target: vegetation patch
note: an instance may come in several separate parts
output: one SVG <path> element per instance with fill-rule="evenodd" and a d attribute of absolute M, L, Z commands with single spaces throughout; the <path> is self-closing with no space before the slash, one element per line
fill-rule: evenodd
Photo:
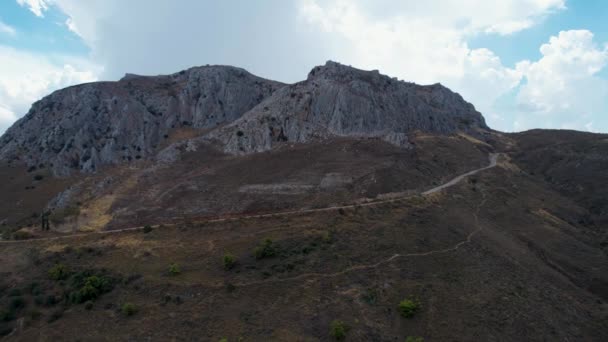
<path fill-rule="evenodd" d="M 349 326 L 344 323 L 343 321 L 339 320 L 335 320 L 331 322 L 330 327 L 330 336 L 336 340 L 344 340 L 346 337 L 348 330 L 350 330 Z"/>
<path fill-rule="evenodd" d="M 409 318 L 413 317 L 420 309 L 420 304 L 418 301 L 410 299 L 404 299 L 399 303 L 398 307 L 399 313 L 400 313 L 402 317 Z"/>

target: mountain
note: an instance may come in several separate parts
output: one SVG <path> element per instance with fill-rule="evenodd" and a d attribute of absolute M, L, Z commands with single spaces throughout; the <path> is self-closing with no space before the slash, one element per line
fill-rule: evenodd
<path fill-rule="evenodd" d="M 151 77 L 128 75 L 117 82 L 101 82 L 79 85 L 57 91 L 35 103 L 27 114 L 8 129 L 0 141 L 0 160 L 25 163 L 31 169 L 48 167 L 57 175 L 64 176 L 75 170 L 93 172 L 104 165 L 123 163 L 151 156 L 171 136 L 173 131 L 185 128 L 191 128 L 203 131 L 215 128 L 225 123 L 234 121 L 271 94 L 284 84 L 257 77 L 240 68 L 222 66 L 195 67 L 172 75 Z"/>
<path fill-rule="evenodd" d="M 86 84 L 59 90 L 41 100 L 0 139 L 0 258 L 0 335 L 9 341 L 64 340 L 329 341 L 343 339 L 347 341 L 608 341 L 608 135 L 561 130 L 537 130 L 505 134 L 488 128 L 481 114 L 459 95 L 438 84 L 422 86 L 332 62 L 313 68 L 306 80 L 291 85 L 263 79 L 238 68 L 223 66 L 197 67 L 166 76 L 127 75 L 119 81 Z M 47 219 L 51 229 L 40 229 Z"/>
<path fill-rule="evenodd" d="M 266 151 L 283 142 L 305 143 L 330 137 L 377 137 L 401 147 L 409 147 L 408 135 L 414 131 L 447 134 L 459 131 L 476 133 L 488 129 L 481 114 L 459 96 L 441 85 L 421 86 L 392 79 L 375 71 L 363 71 L 332 62 L 312 70 L 307 80 L 288 86 L 254 76 L 242 69 L 220 66 L 198 67 L 167 76 L 147 77 L 129 74 L 117 82 L 100 82 L 71 87 L 57 91 L 34 104 L 31 110 L 11 127 L 0 140 L 0 160 L 25 163 L 31 170 L 48 167 L 57 175 L 64 176 L 75 170 L 95 172 L 99 167 L 153 157 L 176 132 L 190 127 L 201 140 L 219 141 L 222 151 L 238 154 Z"/>

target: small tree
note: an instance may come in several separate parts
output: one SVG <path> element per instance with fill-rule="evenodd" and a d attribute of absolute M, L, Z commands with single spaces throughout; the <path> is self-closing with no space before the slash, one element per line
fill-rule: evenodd
<path fill-rule="evenodd" d="M 276 248 L 271 239 L 266 239 L 258 245 L 254 250 L 254 256 L 258 259 L 275 256 L 277 252 Z"/>
<path fill-rule="evenodd" d="M 424 342 L 424 339 L 422 337 L 416 336 L 407 336 L 405 342 Z"/>
<path fill-rule="evenodd" d="M 169 267 L 168 271 L 169 275 L 174 276 L 179 275 L 181 272 L 181 270 L 178 264 L 174 263 L 173 263 L 169 265 Z"/>
<path fill-rule="evenodd" d="M 225 253 L 223 257 L 223 261 L 224 269 L 227 270 L 233 269 L 237 262 L 237 257 L 232 254 L 228 252 L 226 253 Z"/>
<path fill-rule="evenodd" d="M 55 265 L 50 269 L 48 273 L 50 278 L 54 280 L 64 280 L 69 276 L 69 272 L 66 266 L 60 263 Z"/>
<path fill-rule="evenodd" d="M 410 318 L 413 317 L 420 308 L 420 306 L 419 302 L 411 299 L 404 299 L 399 303 L 398 308 L 401 315 L 406 318 Z"/>
<path fill-rule="evenodd" d="M 339 340 L 343 340 L 346 336 L 347 331 L 348 333 L 349 328 L 343 321 L 339 320 L 335 320 L 331 322 L 330 329 L 330 334 L 334 339 Z"/>
<path fill-rule="evenodd" d="M 122 313 L 126 316 L 130 316 L 134 315 L 137 311 L 137 309 L 135 305 L 131 303 L 126 303 L 122 305 L 121 309 Z"/>

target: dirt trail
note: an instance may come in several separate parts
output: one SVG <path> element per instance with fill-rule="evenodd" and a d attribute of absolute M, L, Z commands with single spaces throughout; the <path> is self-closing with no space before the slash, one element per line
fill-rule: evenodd
<path fill-rule="evenodd" d="M 236 216 L 224 218 L 200 220 L 195 222 L 215 223 L 241 219 L 249 219 L 291 215 L 322 212 L 327 211 L 333 211 L 341 209 L 349 209 L 361 207 L 375 206 L 381 204 L 389 203 L 401 200 L 410 196 L 397 197 L 384 200 L 329 207 L 313 209 L 305 209 L 262 214 Z M 24 240 L 10 240 L 0 241 L 0 244 L 10 244 L 25 243 L 39 241 L 50 241 L 84 236 L 95 235 L 112 234 L 140 230 L 145 226 L 136 226 L 132 227 L 105 231 L 97 231 L 41 238 L 36 238 Z M 489 156 L 489 165 L 478 169 L 473 170 L 458 176 L 443 184 L 421 193 L 421 195 L 427 195 L 435 193 L 447 188 L 455 185 L 467 177 L 488 169 L 495 167 L 497 164 L 498 153 L 491 153 Z M 151 225 L 153 227 L 158 227 L 162 225 L 167 226 L 173 226 L 177 223 L 168 223 L 164 224 Z M 397 254 L 394 258 L 399 257 Z"/>
<path fill-rule="evenodd" d="M 238 283 L 232 284 L 239 287 L 261 285 L 271 283 L 285 282 L 299 280 L 306 278 L 331 278 L 343 275 L 354 271 L 358 271 L 376 268 L 400 258 L 415 257 L 422 257 L 437 254 L 443 254 L 453 252 L 457 250 L 464 245 L 470 243 L 473 237 L 481 231 L 483 230 L 483 226 L 480 225 L 478 215 L 482 207 L 485 203 L 487 201 L 485 193 L 482 193 L 482 200 L 479 205 L 478 205 L 474 214 L 476 228 L 472 232 L 468 234 L 466 239 L 450 247 L 424 252 L 401 254 L 395 254 L 388 258 L 373 264 L 355 265 L 338 272 L 332 273 L 305 273 L 293 277 L 263 280 L 261 281 Z"/>

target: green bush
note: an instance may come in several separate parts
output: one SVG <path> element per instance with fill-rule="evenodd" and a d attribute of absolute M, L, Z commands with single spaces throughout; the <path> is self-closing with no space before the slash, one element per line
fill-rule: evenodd
<path fill-rule="evenodd" d="M 343 321 L 337 320 L 335 320 L 331 322 L 330 329 L 330 336 L 337 340 L 342 340 L 345 338 L 349 328 Z"/>
<path fill-rule="evenodd" d="M 266 239 L 260 243 L 254 250 L 254 255 L 256 259 L 260 259 L 268 257 L 272 257 L 276 255 L 277 254 L 277 250 L 271 239 Z"/>
<path fill-rule="evenodd" d="M 407 336 L 405 342 L 424 342 L 424 339 L 422 337 L 416 336 Z"/>
<path fill-rule="evenodd" d="M 168 271 L 169 275 L 174 276 L 179 275 L 181 272 L 181 270 L 178 264 L 174 263 L 173 263 L 169 265 Z"/>
<path fill-rule="evenodd" d="M 151 225 L 145 225 L 143 229 L 143 230 L 144 233 L 148 233 L 152 231 L 152 229 L 153 229 Z"/>
<path fill-rule="evenodd" d="M 73 303 L 77 304 L 96 299 L 102 294 L 111 291 L 113 287 L 113 282 L 111 278 L 101 275 L 93 275 L 89 272 L 79 272 L 74 275 L 71 280 L 72 284 L 72 290 L 69 295 L 69 300 Z"/>
<path fill-rule="evenodd" d="M 50 278 L 54 280 L 65 280 L 69 276 L 69 272 L 66 266 L 62 264 L 57 264 L 50 269 L 49 269 L 48 273 Z"/>
<path fill-rule="evenodd" d="M 223 261 L 224 269 L 227 270 L 233 269 L 237 262 L 237 257 L 230 253 L 225 253 L 223 257 Z"/>
<path fill-rule="evenodd" d="M 419 302 L 411 299 L 404 299 L 399 303 L 398 308 L 401 315 L 402 316 L 406 318 L 410 318 L 413 317 L 420 308 L 420 306 Z"/>
<path fill-rule="evenodd" d="M 137 309 L 135 305 L 131 303 L 126 303 L 122 305 L 121 309 L 122 313 L 126 316 L 130 316 L 134 315 L 137 311 Z"/>

